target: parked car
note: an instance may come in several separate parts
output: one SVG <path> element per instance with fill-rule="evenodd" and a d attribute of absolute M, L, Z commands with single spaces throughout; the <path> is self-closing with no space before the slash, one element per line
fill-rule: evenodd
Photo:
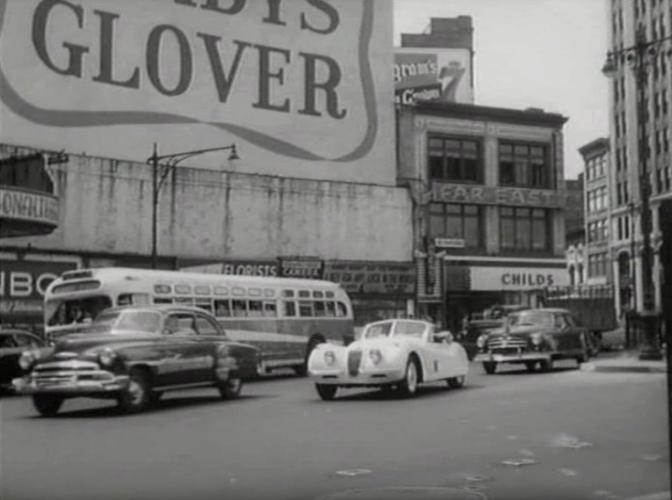
<path fill-rule="evenodd" d="M 524 364 L 529 371 L 535 371 L 538 364 L 543 372 L 553 369 L 554 361 L 561 359 L 575 359 L 579 365 L 588 359 L 587 330 L 580 326 L 568 310 L 556 308 L 544 308 L 540 309 L 530 309 L 512 313 L 507 316 L 504 327 L 481 336 L 478 340 L 479 353 L 474 360 L 482 363 L 487 374 L 494 374 L 499 363 Z"/>
<path fill-rule="evenodd" d="M 314 382 L 318 394 L 324 401 L 333 399 L 339 387 L 363 387 L 396 388 L 401 395 L 412 396 L 416 393 L 418 384 L 445 379 L 450 387 L 458 388 L 464 385 L 468 371 L 468 357 L 463 347 L 453 340 L 450 332 L 436 332 L 432 323 L 424 321 L 401 319 L 388 319 L 367 324 L 358 340 L 346 346 L 319 344 L 312 352 L 308 361 L 309 374 Z"/>
<path fill-rule="evenodd" d="M 65 399 L 76 397 L 116 398 L 120 407 L 127 412 L 138 412 L 159 399 L 164 391 L 215 385 L 224 399 L 237 398 L 241 391 L 242 379 L 257 375 L 259 355 L 255 347 L 231 341 L 211 314 L 199 308 L 175 305 L 117 307 L 105 310 L 82 332 L 66 336 L 57 341 L 52 353 L 42 357 L 39 351 L 28 351 L 19 359 L 23 368 L 30 371 L 27 376 L 15 380 L 16 390 L 32 395 L 35 408 L 42 415 L 49 416 L 57 413 Z"/>
<path fill-rule="evenodd" d="M 23 371 L 19 364 L 19 358 L 24 351 L 34 349 L 42 349 L 46 347 L 46 343 L 40 338 L 26 331 L 18 329 L 0 329 L 0 390 L 4 391 L 12 388 L 12 380 L 21 375 Z"/>
<path fill-rule="evenodd" d="M 465 349 L 468 355 L 469 360 L 473 360 L 478 353 L 478 349 L 477 342 L 479 337 L 493 330 L 501 329 L 504 324 L 504 318 L 499 319 L 474 319 L 467 322 L 466 321 L 465 328 L 456 335 L 456 338 Z"/>

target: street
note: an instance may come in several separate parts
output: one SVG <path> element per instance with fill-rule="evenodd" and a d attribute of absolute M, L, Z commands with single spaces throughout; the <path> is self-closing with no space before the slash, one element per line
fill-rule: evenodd
<path fill-rule="evenodd" d="M 402 399 L 374 390 L 342 390 L 333 402 L 321 402 L 308 379 L 279 375 L 246 384 L 238 401 L 222 401 L 213 389 L 167 394 L 157 407 L 143 414 L 121 416 L 110 400 L 68 400 L 57 418 L 39 418 L 26 397 L 11 396 L 0 399 L 1 497 L 6 500 L 41 499 L 174 499 L 254 498 L 261 499 L 486 498 L 490 499 L 627 498 L 669 490 L 669 454 L 667 447 L 666 383 L 664 374 L 592 373 L 578 370 L 568 361 L 551 373 L 529 374 L 514 367 L 488 377 L 474 364 L 465 389 L 449 389 L 441 383 L 423 387 L 415 399 Z"/>

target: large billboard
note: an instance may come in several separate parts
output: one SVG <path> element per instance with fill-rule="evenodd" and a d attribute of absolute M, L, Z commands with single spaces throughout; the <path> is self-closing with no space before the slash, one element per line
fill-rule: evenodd
<path fill-rule="evenodd" d="M 467 49 L 417 48 L 408 47 L 396 47 L 394 66 L 395 101 L 400 104 L 411 104 L 418 100 L 434 100 L 444 102 L 455 102 L 472 104 L 474 100 L 471 64 L 471 52 Z"/>
<path fill-rule="evenodd" d="M 392 3 L 387 0 L 142 0 L 0 0 L 0 142 L 145 162 L 157 142 L 160 155 L 236 144 L 240 160 L 229 160 L 226 151 L 190 157 L 186 165 L 286 176 L 394 184 L 394 131 L 392 67 Z"/>

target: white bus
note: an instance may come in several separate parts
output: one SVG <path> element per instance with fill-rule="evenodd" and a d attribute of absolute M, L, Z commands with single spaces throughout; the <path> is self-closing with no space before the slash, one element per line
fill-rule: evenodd
<path fill-rule="evenodd" d="M 221 275 L 155 270 L 120 268 L 98 268 L 67 271 L 49 285 L 45 295 L 45 333 L 48 340 L 81 330 L 103 309 L 114 306 L 174 303 L 199 307 L 213 314 L 231 339 L 255 345 L 261 349 L 263 366 L 268 370 L 281 367 L 290 367 L 300 374 L 304 373 L 307 356 L 315 345 L 322 342 L 349 343 L 354 337 L 352 305 L 346 293 L 339 285 L 327 281 L 266 277 Z"/>

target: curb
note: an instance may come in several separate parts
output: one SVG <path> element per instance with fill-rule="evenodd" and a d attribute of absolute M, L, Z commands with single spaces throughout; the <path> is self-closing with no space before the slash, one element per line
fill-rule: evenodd
<path fill-rule="evenodd" d="M 659 366 L 635 365 L 623 364 L 609 364 L 585 363 L 580 366 L 582 371 L 610 373 L 667 373 L 667 368 L 665 365 Z"/>
<path fill-rule="evenodd" d="M 641 496 L 633 497 L 629 498 L 628 500 L 671 500 L 671 495 L 670 491 L 665 491 L 663 492 L 655 493 Z"/>

